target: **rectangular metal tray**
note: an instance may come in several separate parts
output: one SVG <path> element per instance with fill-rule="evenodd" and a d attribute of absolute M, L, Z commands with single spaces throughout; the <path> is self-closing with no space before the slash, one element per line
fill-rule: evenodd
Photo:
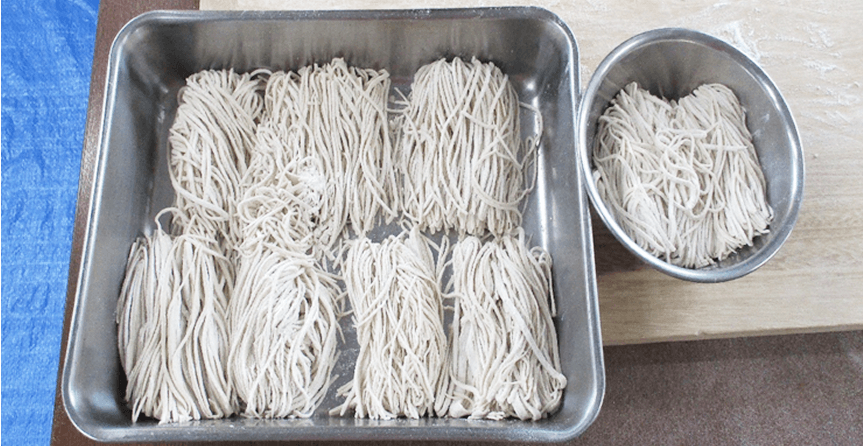
<path fill-rule="evenodd" d="M 101 441 L 324 440 L 417 439 L 456 440 L 561 441 L 578 436 L 596 418 L 605 389 L 590 219 L 581 176 L 575 160 L 575 110 L 579 97 L 579 71 L 577 45 L 564 21 L 544 9 L 519 7 L 434 10 L 293 12 L 152 12 L 132 20 L 118 34 L 111 50 L 104 112 L 90 203 L 78 203 L 90 210 L 87 220 L 76 222 L 76 230 L 85 230 L 85 243 L 80 255 L 81 269 L 62 376 L 63 401 L 70 420 L 86 435 Z M 388 69 L 395 87 L 406 93 L 415 71 L 423 64 L 454 56 L 492 61 L 508 74 L 522 101 L 539 108 L 545 123 L 538 160 L 538 181 L 527 203 L 523 226 L 534 242 L 549 250 L 554 260 L 553 283 L 558 311 L 556 322 L 563 371 L 568 381 L 560 410 L 538 422 L 441 419 L 375 421 L 326 416 L 326 410 L 340 403 L 334 391 L 352 375 L 356 340 L 349 333 L 336 371 L 340 375 L 320 409 L 311 419 L 252 420 L 236 416 L 228 419 L 161 425 L 150 419 L 133 423 L 123 398 L 125 382 L 116 347 L 115 308 L 129 247 L 138 235 L 152 226 L 155 213 L 172 203 L 173 193 L 167 173 L 167 134 L 177 107 L 177 92 L 188 75 L 207 68 L 232 68 L 240 73 L 262 67 L 289 70 L 341 56 L 354 66 Z"/>

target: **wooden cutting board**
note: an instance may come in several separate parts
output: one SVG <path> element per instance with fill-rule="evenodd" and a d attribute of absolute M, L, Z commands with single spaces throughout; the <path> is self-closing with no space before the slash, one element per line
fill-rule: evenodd
<path fill-rule="evenodd" d="M 463 2 L 451 0 L 422 2 L 421 7 L 445 7 L 532 5 L 546 7 L 567 22 L 576 38 L 580 54 L 582 89 L 601 60 L 621 42 L 643 31 L 665 27 L 683 27 L 701 31 L 727 40 L 760 64 L 781 90 L 796 120 L 804 149 L 806 174 L 803 204 L 797 225 L 785 245 L 771 261 L 747 277 L 720 284 L 696 284 L 670 278 L 645 266 L 618 243 L 597 217 L 593 221 L 603 342 L 607 345 L 710 338 L 858 329 L 863 328 L 863 132 L 859 131 L 863 118 L 863 41 L 860 30 L 863 22 L 863 1 L 720 2 L 705 0 L 662 0 L 512 1 Z M 417 3 L 401 0 L 330 1 L 200 0 L 200 9 L 371 9 L 420 7 Z"/>

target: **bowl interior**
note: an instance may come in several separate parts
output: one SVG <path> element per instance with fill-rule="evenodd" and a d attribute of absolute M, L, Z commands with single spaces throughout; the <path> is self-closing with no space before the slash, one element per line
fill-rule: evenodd
<path fill-rule="evenodd" d="M 694 31 L 678 29 L 665 29 L 647 32 L 632 38 L 615 49 L 601 64 L 593 76 L 584 94 L 579 113 L 579 160 L 587 179 L 588 193 L 597 212 L 612 232 L 628 249 L 659 270 L 679 278 L 702 282 L 716 282 L 730 280 L 748 274 L 766 262 L 779 248 L 788 236 L 796 220 L 803 190 L 803 163 L 802 150 L 794 121 L 779 91 L 757 64 L 725 42 Z M 685 96 L 704 83 L 721 83 L 731 88 L 738 97 L 746 112 L 746 119 L 767 183 L 767 199 L 775 215 L 769 233 L 756 238 L 752 246 L 745 247 L 716 265 L 699 269 L 689 269 L 672 265 L 656 258 L 638 246 L 625 234 L 599 196 L 591 175 L 592 165 L 590 154 L 594 145 L 598 118 L 621 89 L 633 81 L 657 96 L 670 100 Z"/>

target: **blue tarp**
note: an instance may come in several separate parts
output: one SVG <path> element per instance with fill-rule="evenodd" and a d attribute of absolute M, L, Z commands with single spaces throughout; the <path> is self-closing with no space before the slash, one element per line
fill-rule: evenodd
<path fill-rule="evenodd" d="M 72 233 L 99 1 L 16 1 L 2 2 L 2 240 L 2 290 L 2 445 L 49 444 L 50 438 Z"/>

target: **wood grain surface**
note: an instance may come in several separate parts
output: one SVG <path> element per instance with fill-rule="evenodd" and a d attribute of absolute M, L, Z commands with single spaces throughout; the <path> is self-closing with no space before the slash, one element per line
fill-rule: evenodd
<path fill-rule="evenodd" d="M 662 0 L 516 1 L 467 2 L 440 0 L 423 2 L 422 7 L 453 7 L 531 4 L 544 7 L 558 14 L 570 26 L 579 46 L 582 88 L 605 56 L 626 39 L 647 30 L 665 27 L 683 27 L 698 30 L 726 40 L 758 63 L 776 83 L 794 115 L 804 148 L 806 177 L 800 217 L 791 237 L 772 260 L 748 277 L 720 284 L 696 284 L 674 279 L 647 267 L 620 245 L 597 217 L 593 221 L 603 342 L 608 345 L 787 333 L 863 329 L 863 184 L 858 177 L 863 167 L 863 138 L 858 129 L 863 116 L 863 42 L 860 38 L 863 2 L 799 1 L 770 2 L 766 1 Z M 200 9 L 309 9 L 309 3 L 300 1 L 242 0 L 201 0 Z M 417 3 L 401 0 L 325 0 L 314 4 L 315 9 L 417 8 Z"/>

